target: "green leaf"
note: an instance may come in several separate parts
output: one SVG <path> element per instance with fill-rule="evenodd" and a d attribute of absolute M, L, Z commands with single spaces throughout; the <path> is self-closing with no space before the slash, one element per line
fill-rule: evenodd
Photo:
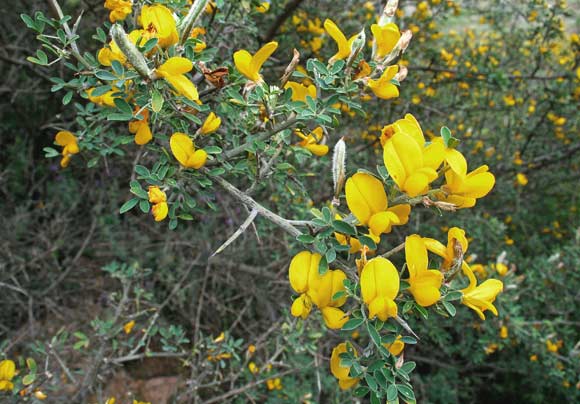
<path fill-rule="evenodd" d="M 358 386 L 358 387 L 354 389 L 353 394 L 354 396 L 359 397 L 363 397 L 367 395 L 369 393 L 369 389 L 365 386 Z"/>
<path fill-rule="evenodd" d="M 95 76 L 101 80 L 108 81 L 114 81 L 118 79 L 117 76 L 113 75 L 111 72 L 104 70 L 100 70 L 95 73 Z"/>
<path fill-rule="evenodd" d="M 312 236 L 308 234 L 302 234 L 296 237 L 297 241 L 298 241 L 305 244 L 310 244 L 314 242 L 315 240 L 316 239 Z"/>
<path fill-rule="evenodd" d="M 381 401 L 379 397 L 375 394 L 371 394 L 370 400 L 371 404 L 381 404 Z"/>
<path fill-rule="evenodd" d="M 408 374 L 412 372 L 415 368 L 416 367 L 416 363 L 411 361 L 405 363 L 401 366 L 400 370 Z"/>
<path fill-rule="evenodd" d="M 123 113 L 129 115 L 133 116 L 133 111 L 130 105 L 123 99 L 119 98 L 115 98 L 114 101 L 116 107 Z"/>
<path fill-rule="evenodd" d="M 207 154 L 218 154 L 222 153 L 223 149 L 217 146 L 207 146 L 203 148 L 205 150 Z"/>
<path fill-rule="evenodd" d="M 143 213 L 148 213 L 150 209 L 150 205 L 148 200 L 144 199 L 141 199 L 139 202 L 139 207 Z"/>
<path fill-rule="evenodd" d="M 26 386 L 31 385 L 36 379 L 36 375 L 35 373 L 31 373 L 26 375 L 25 375 L 22 380 L 22 383 Z"/>
<path fill-rule="evenodd" d="M 318 272 L 320 275 L 324 275 L 328 270 L 328 264 L 325 256 L 323 256 L 320 261 L 319 264 L 318 268 Z"/>
<path fill-rule="evenodd" d="M 377 347 L 382 346 L 381 343 L 381 338 L 379 333 L 375 328 L 369 321 L 367 324 L 367 331 L 370 337 L 373 342 Z"/>
<path fill-rule="evenodd" d="M 343 331 L 349 331 L 357 329 L 359 326 L 363 324 L 365 320 L 362 318 L 351 318 L 345 323 L 341 329 Z"/>
<path fill-rule="evenodd" d="M 417 342 L 417 341 L 414 337 L 408 336 L 403 336 L 400 340 L 406 344 L 416 344 Z"/>
<path fill-rule="evenodd" d="M 370 249 L 372 250 L 376 250 L 377 248 L 377 246 L 373 239 L 372 239 L 369 237 L 364 235 L 360 235 L 357 239 L 361 242 L 360 243 L 366 246 Z"/>
<path fill-rule="evenodd" d="M 21 18 L 28 28 L 32 29 L 36 31 L 38 30 L 38 29 L 35 23 L 31 17 L 25 14 L 20 14 L 20 16 Z"/>
<path fill-rule="evenodd" d="M 148 177 L 151 175 L 148 169 L 145 167 L 141 165 L 136 165 L 135 168 L 135 172 L 139 175 L 144 177 Z"/>
<path fill-rule="evenodd" d="M 447 301 L 443 301 L 442 303 L 446 310 L 452 318 L 453 317 L 456 315 L 456 308 L 454 305 Z"/>
<path fill-rule="evenodd" d="M 356 236 L 357 234 L 356 228 L 348 223 L 345 222 L 340 220 L 333 220 L 332 223 L 334 229 L 339 233 L 340 233 L 352 236 Z"/>
<path fill-rule="evenodd" d="M 44 147 L 43 150 L 45 153 L 45 158 L 51 158 L 59 156 L 60 154 L 58 151 L 53 148 L 49 147 Z"/>
<path fill-rule="evenodd" d="M 328 249 L 325 255 L 326 261 L 329 264 L 333 262 L 336 258 L 336 252 L 333 248 L 329 248 L 331 249 Z"/>
<path fill-rule="evenodd" d="M 123 204 L 120 209 L 120 214 L 123 214 L 130 210 L 137 205 L 138 202 L 139 204 L 140 199 L 136 198 L 133 198 Z"/>
<path fill-rule="evenodd" d="M 164 101 L 162 94 L 156 89 L 152 90 L 151 99 L 152 110 L 157 113 L 159 113 L 163 107 Z"/>
<path fill-rule="evenodd" d="M 392 384 L 391 383 L 387 389 L 387 401 L 393 401 L 398 398 L 397 397 L 398 393 L 396 385 Z"/>
<path fill-rule="evenodd" d="M 365 376 L 365 380 L 367 383 L 367 384 L 372 391 L 377 391 L 378 389 L 378 384 L 375 378 L 371 375 L 367 373 Z"/>
<path fill-rule="evenodd" d="M 415 400 L 415 396 L 413 390 L 407 386 L 401 384 L 397 384 L 396 387 L 399 392 L 404 399 L 409 400 Z"/>
<path fill-rule="evenodd" d="M 333 295 L 331 300 L 334 301 L 338 300 L 346 295 L 346 292 L 344 291 L 338 291 Z"/>
<path fill-rule="evenodd" d="M 323 219 L 328 223 L 331 223 L 332 217 L 332 215 L 330 209 L 327 207 L 323 207 L 322 210 Z"/>
<path fill-rule="evenodd" d="M 459 300 L 463 297 L 463 293 L 459 291 L 449 291 L 445 296 L 443 300 L 446 301 L 452 301 Z"/>
<path fill-rule="evenodd" d="M 73 95 L 73 93 L 72 91 L 68 91 L 65 95 L 62 100 L 63 105 L 68 105 L 72 99 Z"/>
<path fill-rule="evenodd" d="M 37 365 L 34 359 L 32 358 L 27 358 L 26 361 L 27 368 L 32 372 L 35 372 L 37 367 Z"/>
<path fill-rule="evenodd" d="M 442 126 L 440 130 L 440 134 L 443 140 L 446 147 L 448 147 L 448 144 L 449 140 L 452 136 L 451 132 L 449 128 L 445 126 Z"/>

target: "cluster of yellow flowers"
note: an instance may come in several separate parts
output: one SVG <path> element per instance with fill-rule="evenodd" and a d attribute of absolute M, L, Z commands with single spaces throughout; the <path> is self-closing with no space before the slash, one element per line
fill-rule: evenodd
<path fill-rule="evenodd" d="M 408 223 L 412 205 L 418 202 L 449 210 L 473 207 L 478 199 L 488 194 L 495 184 L 495 178 L 484 165 L 469 173 L 466 158 L 454 147 L 453 140 L 447 132 L 427 143 L 420 125 L 412 115 L 408 114 L 404 118 L 384 127 L 380 138 L 385 168 L 402 196 L 397 198 L 400 203 L 390 206 L 384 184 L 366 171 L 357 173 L 346 180 L 345 189 L 347 206 L 359 225 L 368 227 L 368 236 L 378 243 L 382 234 L 391 232 L 393 227 Z M 464 230 L 455 227 L 449 229 L 447 246 L 434 239 L 414 234 L 406 237 L 404 245 L 409 286 L 407 290 L 419 306 L 430 307 L 441 299 L 440 289 L 446 273 L 460 268 L 469 282 L 462 291 L 462 303 L 476 312 L 484 320 L 486 310 L 498 315 L 494 302 L 504 285 L 498 279 L 488 279 L 479 285 L 473 271 L 463 257 L 469 246 Z M 294 301 L 291 312 L 295 317 L 307 318 L 313 304 L 320 308 L 326 325 L 332 329 L 341 328 L 350 316 L 339 308 L 346 304 L 343 281 L 348 277 L 342 270 L 329 270 L 321 276 L 318 271 L 321 255 L 303 250 L 293 258 L 289 270 L 290 285 L 299 295 Z M 367 260 L 368 248 L 363 246 L 355 237 L 334 233 L 338 243 L 349 244 L 351 253 L 361 253 L 357 265 L 361 299 L 367 307 L 369 319 L 377 318 L 383 321 L 398 315 L 397 299 L 401 296 L 399 271 L 391 261 L 381 256 Z M 348 349 L 346 343 L 342 343 L 333 350 L 331 369 L 342 388 L 353 387 L 359 380 L 349 377 L 349 369 L 340 366 L 339 355 Z M 440 269 L 429 269 L 429 251 L 443 258 Z M 445 183 L 438 188 L 431 190 L 431 184 L 444 175 Z M 331 297 L 338 293 L 341 297 L 335 300 Z"/>

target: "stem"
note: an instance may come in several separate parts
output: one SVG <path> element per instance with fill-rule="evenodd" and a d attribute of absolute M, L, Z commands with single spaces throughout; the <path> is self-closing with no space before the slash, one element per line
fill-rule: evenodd
<path fill-rule="evenodd" d="M 180 39 L 179 44 L 182 45 L 187 41 L 194 26 L 197 21 L 202 13 L 209 2 L 209 0 L 196 0 L 192 5 L 188 13 L 181 23 L 180 35 Z"/>
<path fill-rule="evenodd" d="M 71 54 L 84 66 L 88 69 L 92 71 L 93 67 L 80 53 L 80 51 L 74 39 L 74 35 L 67 22 L 62 24 L 62 25 L 66 35 L 70 42 Z M 60 22 L 65 17 L 60 6 L 56 0 L 47 0 L 49 5 L 57 16 Z"/>

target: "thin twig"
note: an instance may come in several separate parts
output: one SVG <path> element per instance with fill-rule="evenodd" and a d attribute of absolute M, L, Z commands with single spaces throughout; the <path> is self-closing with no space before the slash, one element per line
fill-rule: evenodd
<path fill-rule="evenodd" d="M 224 250 L 242 234 L 243 234 L 250 225 L 254 220 L 258 214 L 258 210 L 254 207 L 245 221 L 244 221 L 232 236 L 221 245 L 209 258 L 210 259 L 220 253 Z"/>

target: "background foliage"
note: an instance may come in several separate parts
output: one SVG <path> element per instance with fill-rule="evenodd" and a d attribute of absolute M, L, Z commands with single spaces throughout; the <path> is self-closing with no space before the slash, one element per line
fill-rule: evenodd
<path fill-rule="evenodd" d="M 207 205 L 172 231 L 136 209 L 119 216 L 119 207 L 130 198 L 128 179 L 135 179 L 134 166 L 148 160 L 136 147 L 102 156 L 98 161 L 79 155 L 67 170 L 61 170 L 56 159 L 45 159 L 44 147 L 53 147 L 54 132 L 70 127 L 83 112 L 71 106 L 88 103 L 75 94 L 70 105 L 62 105 L 67 91 L 51 92 L 53 75 L 67 82 L 73 78 L 60 62 L 46 67 L 26 61 L 39 47 L 18 14 L 52 13 L 43 1 L 17 1 L 3 6 L 0 55 L 1 93 L 0 193 L 2 202 L 0 295 L 0 346 L 5 357 L 17 360 L 22 377 L 27 372 L 26 357 L 36 361 L 35 382 L 48 395 L 47 402 L 103 402 L 110 397 L 156 402 L 345 402 L 352 394 L 339 391 L 327 368 L 331 349 L 340 339 L 323 328 L 319 316 L 302 323 L 289 315 L 288 262 L 301 246 L 267 221 L 259 220 L 219 256 L 207 259 L 239 226 L 248 213 L 238 202 L 222 192 L 204 194 Z M 496 302 L 501 315 L 482 321 L 464 307 L 452 319 L 412 314 L 420 343 L 406 348 L 405 357 L 418 363 L 412 378 L 418 403 L 574 401 L 580 399 L 579 354 L 580 221 L 578 216 L 580 60 L 578 1 L 402 1 L 397 24 L 414 32 L 413 42 L 400 62 L 410 69 L 399 98 L 388 104 L 374 98 L 365 102 L 366 118 L 348 110 L 328 142 L 331 147 L 343 136 L 348 144 L 348 169 L 377 166 L 380 129 L 411 111 L 429 134 L 436 135 L 443 124 L 450 128 L 472 168 L 487 163 L 497 179 L 495 190 L 474 209 L 445 216 L 448 226 L 464 227 L 472 241 L 472 263 L 482 263 L 480 277 L 496 274 L 501 263 L 509 269 L 502 277 L 506 287 Z M 296 46 L 303 58 L 332 56 L 334 45 L 321 32 L 321 21 L 330 16 L 345 32 L 354 33 L 375 21 L 380 2 L 347 2 L 337 10 L 336 1 L 273 1 L 268 13 L 256 13 L 249 1 L 229 1 L 213 21 L 206 40 L 213 53 L 228 54 L 233 49 L 253 49 L 275 37 L 281 48 L 263 75 L 278 79 Z M 299 151 L 288 157 L 294 168 L 279 167 L 274 175 L 257 185 L 253 197 L 286 218 L 309 219 L 311 207 L 324 205 L 332 196 L 330 155 L 318 158 Z M 76 16 L 83 10 L 79 47 L 94 54 L 102 45 L 92 37 L 108 16 L 100 0 L 62 3 L 65 14 Z M 447 231 L 433 212 L 425 209 L 413 217 L 409 230 L 443 240 Z M 395 229 L 387 241 L 395 246 L 404 236 Z M 120 137 L 128 135 L 125 123 L 113 127 Z M 13 400 L 39 401 L 31 393 Z M 122 328 L 133 320 L 135 324 L 128 334 Z"/>

